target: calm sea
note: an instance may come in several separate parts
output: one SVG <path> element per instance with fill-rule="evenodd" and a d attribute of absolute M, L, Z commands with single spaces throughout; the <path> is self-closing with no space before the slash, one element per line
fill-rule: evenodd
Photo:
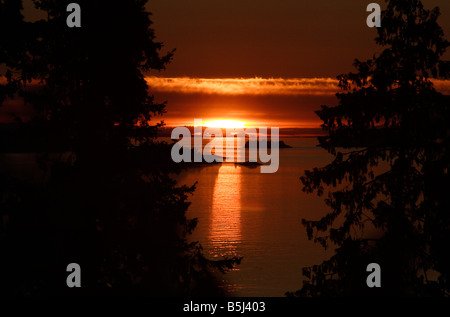
<path fill-rule="evenodd" d="M 190 200 L 192 203 L 186 215 L 190 218 L 198 218 L 198 225 L 190 239 L 201 243 L 207 256 L 212 259 L 220 259 L 224 257 L 243 256 L 243 261 L 239 266 L 221 277 L 227 290 L 234 296 L 284 296 L 285 292 L 298 290 L 301 286 L 303 278 L 301 272 L 302 267 L 320 263 L 331 255 L 332 251 L 325 251 L 318 245 L 308 240 L 305 229 L 301 223 L 302 218 L 317 219 L 327 213 L 328 209 L 322 198 L 315 195 L 303 193 L 299 177 L 303 175 L 304 170 L 323 166 L 330 162 L 332 158 L 326 151 L 316 146 L 317 142 L 316 138 L 289 138 L 283 140 L 293 148 L 280 149 L 280 165 L 278 171 L 272 174 L 261 174 L 259 168 L 250 168 L 231 164 L 213 165 L 201 168 L 192 168 L 178 175 L 178 183 L 190 185 L 197 181 L 197 188 Z"/>
<path fill-rule="evenodd" d="M 224 257 L 243 256 L 243 261 L 237 268 L 220 277 L 230 294 L 236 296 L 284 296 L 285 292 L 298 290 L 302 284 L 302 267 L 320 263 L 331 255 L 332 250 L 326 252 L 318 245 L 308 240 L 301 219 L 318 219 L 329 210 L 322 198 L 302 192 L 302 185 L 299 179 L 305 170 L 323 166 L 330 162 L 332 158 L 326 151 L 316 146 L 317 142 L 316 138 L 287 138 L 283 140 L 294 148 L 280 149 L 280 166 L 275 174 L 260 174 L 260 167 L 250 168 L 232 164 L 212 165 L 201 168 L 191 168 L 177 176 L 178 183 L 191 185 L 198 181 L 196 191 L 190 199 L 192 203 L 186 215 L 190 218 L 198 217 L 198 225 L 190 239 L 201 242 L 207 256 L 212 259 L 220 259 Z M 0 155 L 0 162 L 17 177 L 27 179 L 31 176 L 37 181 L 43 180 L 43 175 L 37 166 L 35 155 L 18 153 Z"/>

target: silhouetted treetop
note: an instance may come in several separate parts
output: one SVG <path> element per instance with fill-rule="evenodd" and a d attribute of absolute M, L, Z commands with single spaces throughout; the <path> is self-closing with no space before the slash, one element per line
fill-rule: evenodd
<path fill-rule="evenodd" d="M 437 22 L 439 9 L 426 10 L 419 0 L 390 0 L 382 14 L 382 27 L 378 28 L 376 42 L 384 47 L 382 53 L 367 61 L 355 61 L 356 72 L 337 76 L 342 92 L 337 94 L 338 105 L 333 107 L 323 106 L 317 113 L 329 135 L 319 138 L 320 145 L 336 157 L 328 166 L 307 171 L 301 179 L 304 191 L 324 195 L 326 188 L 337 187 L 325 200 L 331 211 L 319 220 L 303 220 L 309 238 L 327 247 L 331 244 L 337 246 L 336 255 L 319 265 L 303 269 L 308 279 L 297 295 L 306 296 L 322 296 L 378 294 L 403 295 L 448 295 L 450 291 L 449 263 L 443 255 L 445 243 L 450 243 L 450 222 L 448 196 L 450 157 L 450 99 L 434 90 L 431 77 L 449 78 L 449 62 L 441 59 L 449 44 Z M 365 284 L 366 265 L 372 262 L 378 263 L 382 266 L 383 288 L 371 291 Z M 438 272 L 438 278 L 430 278 L 430 272 Z M 379 233 L 367 234 L 366 229 Z"/>
<path fill-rule="evenodd" d="M 48 17 L 35 22 L 26 22 L 20 12 L 21 1 L 0 1 L 0 64 L 7 65 L 6 83 L 0 87 L 0 98 L 21 96 L 37 113 L 30 123 L 22 124 L 39 136 L 39 144 L 33 148 L 38 154 L 39 163 L 45 173 L 44 181 L 34 184 L 21 183 L 9 176 L 0 185 L 0 246 L 3 253 L 0 265 L 0 292 L 11 295 L 168 295 L 221 294 L 211 270 L 225 271 L 240 261 L 236 258 L 213 261 L 204 258 L 200 244 L 186 240 L 198 221 L 187 217 L 188 199 L 196 185 L 181 186 L 171 177 L 177 170 L 170 158 L 170 145 L 155 140 L 157 128 L 164 124 L 154 117 L 165 112 L 165 103 L 156 102 L 144 78 L 149 71 L 160 71 L 172 59 L 173 51 L 162 54 L 163 44 L 156 40 L 151 21 L 143 0 L 83 0 L 77 1 L 82 9 L 82 28 L 68 28 L 66 22 L 68 1 L 42 1 L 33 1 Z M 82 288 L 72 290 L 66 286 L 66 265 L 77 262 L 82 268 Z M 6 29 L 14 27 L 13 37 Z"/>

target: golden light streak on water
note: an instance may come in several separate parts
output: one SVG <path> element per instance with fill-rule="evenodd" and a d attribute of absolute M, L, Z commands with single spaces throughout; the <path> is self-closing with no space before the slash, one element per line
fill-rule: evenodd
<path fill-rule="evenodd" d="M 208 241 L 210 241 L 211 253 L 214 257 L 235 256 L 238 245 L 242 243 L 241 228 L 241 173 L 241 167 L 230 164 L 225 164 L 220 167 L 214 186 L 213 194 L 212 211 L 209 228 Z"/>

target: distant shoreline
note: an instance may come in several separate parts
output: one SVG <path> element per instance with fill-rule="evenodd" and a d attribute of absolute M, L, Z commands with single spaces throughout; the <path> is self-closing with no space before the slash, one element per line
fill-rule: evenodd
<path fill-rule="evenodd" d="M 279 128 L 279 138 L 311 138 L 328 135 L 325 131 L 320 128 Z M 175 127 L 166 126 L 159 129 L 158 133 L 158 137 L 170 137 L 172 131 Z M 193 133 L 194 126 L 186 126 L 191 132 L 192 135 Z"/>

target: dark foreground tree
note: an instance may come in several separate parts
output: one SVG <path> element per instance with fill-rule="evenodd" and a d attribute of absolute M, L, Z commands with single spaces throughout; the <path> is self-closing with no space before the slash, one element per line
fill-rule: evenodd
<path fill-rule="evenodd" d="M 146 1 L 136 0 L 107 1 L 103 0 L 77 1 L 82 9 L 82 28 L 69 28 L 66 24 L 66 6 L 70 1 L 34 1 L 38 9 L 46 11 L 48 18 L 32 23 L 23 21 L 20 1 L 0 1 L 1 40 L 0 45 L 0 62 L 8 67 L 0 91 L 0 102 L 7 97 L 21 97 L 37 114 L 30 123 L 24 124 L 32 134 L 28 134 L 28 148 L 40 153 L 40 163 L 45 172 L 45 181 L 37 183 L 18 181 L 11 175 L 4 175 L 1 182 L 0 289 L 3 295 L 137 295 L 218 295 L 210 269 L 224 271 L 239 260 L 235 259 L 214 262 L 204 259 L 200 245 L 186 241 L 197 221 L 186 219 L 187 199 L 195 187 L 178 186 L 169 175 L 176 170 L 170 160 L 168 144 L 154 142 L 157 129 L 162 123 L 154 121 L 154 116 L 163 114 L 165 104 L 157 104 L 149 93 L 144 75 L 150 71 L 163 69 L 172 57 L 173 51 L 161 56 L 162 43 L 156 42 L 149 15 L 144 8 Z M 81 265 L 82 286 L 79 290 L 66 287 L 66 268 L 69 263 L 77 263 Z"/>
<path fill-rule="evenodd" d="M 329 134 L 319 138 L 319 145 L 335 156 L 334 162 L 324 167 L 306 171 L 301 179 L 304 192 L 323 194 L 327 187 L 333 187 L 325 201 L 332 211 L 318 221 L 303 220 L 309 238 L 325 247 L 336 246 L 336 254 L 322 264 L 302 269 L 306 280 L 300 290 L 287 295 L 308 296 L 375 295 L 448 296 L 450 291 L 450 258 L 447 253 L 450 242 L 450 175 L 450 98 L 434 90 L 431 78 L 440 77 L 449 78 L 449 62 L 440 60 L 449 44 L 444 38 L 443 32 L 437 22 L 439 9 L 426 10 L 420 0 L 390 0 L 382 14 L 382 27 L 377 29 L 378 35 L 376 42 L 384 47 L 381 54 L 366 62 L 354 61 L 357 72 L 338 76 L 341 93 L 337 93 L 338 105 L 334 107 L 323 106 L 317 113 L 324 122 L 322 126 Z M 374 262 L 381 266 L 381 288 L 370 288 L 366 285 L 367 265 Z"/>

